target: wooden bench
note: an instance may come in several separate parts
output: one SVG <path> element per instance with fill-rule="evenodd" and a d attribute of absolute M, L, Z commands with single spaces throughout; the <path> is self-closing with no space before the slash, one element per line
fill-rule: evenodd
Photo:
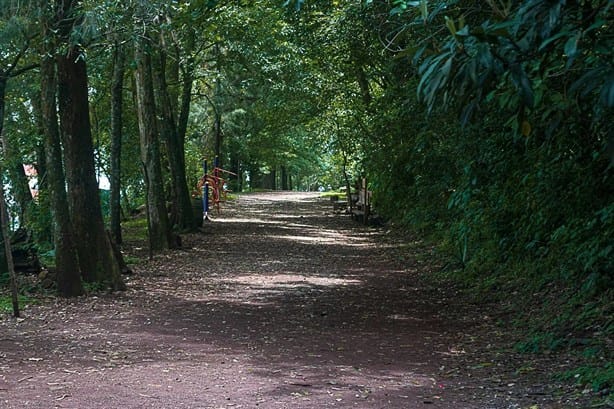
<path fill-rule="evenodd" d="M 353 205 L 351 209 L 351 214 L 353 219 L 362 221 L 366 225 L 371 212 L 371 206 L 372 192 L 367 189 L 367 182 L 365 177 L 361 181 L 361 185 L 357 193 L 352 196 Z"/>

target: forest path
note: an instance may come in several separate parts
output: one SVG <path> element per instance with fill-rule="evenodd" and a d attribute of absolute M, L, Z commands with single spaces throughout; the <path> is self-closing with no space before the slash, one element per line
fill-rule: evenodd
<path fill-rule="evenodd" d="M 495 342 L 501 335 L 478 310 L 469 315 L 451 291 L 428 286 L 421 277 L 431 269 L 428 250 L 415 244 L 410 254 L 402 243 L 389 239 L 383 230 L 363 227 L 344 216 L 332 214 L 329 202 L 311 193 L 266 193 L 245 195 L 223 207 L 223 213 L 205 226 L 203 233 L 184 236 L 183 248 L 138 264 L 125 292 L 70 300 L 53 299 L 26 309 L 23 320 L 0 319 L 0 408 L 294 408 L 529 408 L 523 404 L 545 394 L 533 385 L 519 387 L 518 374 L 502 363 L 507 355 L 493 349 L 491 356 L 468 357 L 467 345 L 485 350 L 472 333 L 479 330 L 483 342 Z"/>

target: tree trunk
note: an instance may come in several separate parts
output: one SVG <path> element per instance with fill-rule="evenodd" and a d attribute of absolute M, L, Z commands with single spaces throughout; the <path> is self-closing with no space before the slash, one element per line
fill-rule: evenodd
<path fill-rule="evenodd" d="M 135 55 L 136 65 L 135 78 L 137 101 L 137 111 L 139 127 L 141 157 L 147 190 L 147 202 L 148 224 L 151 251 L 157 251 L 169 248 L 171 243 L 169 223 L 165 205 L 163 183 L 160 161 L 160 151 L 157 126 L 150 52 L 147 48 L 148 38 L 141 38 L 135 42 Z"/>
<path fill-rule="evenodd" d="M 183 66 L 182 75 L 182 86 L 179 107 L 179 111 L 177 127 L 177 133 L 180 140 L 185 144 L 190 108 L 192 99 L 192 90 L 194 79 L 194 59 L 192 53 L 194 48 L 195 36 L 195 31 L 191 28 L 187 28 L 188 32 L 188 39 L 186 43 L 186 49 L 184 50 L 187 55 L 186 58 L 186 62 Z M 185 153 L 182 149 L 183 157 L 184 155 L 183 163 L 185 163 Z"/>
<path fill-rule="evenodd" d="M 42 120 L 42 113 L 40 103 L 40 93 L 36 95 L 37 102 L 32 104 L 34 113 L 37 122 L 39 142 L 36 148 L 36 158 L 37 188 L 39 193 L 48 191 L 47 170 L 47 156 L 45 150 L 45 144 L 44 139 L 45 132 Z M 54 241 L 54 229 L 52 217 L 39 217 L 37 221 L 37 228 L 33 232 L 36 243 L 47 243 L 52 244 Z M 49 195 L 39 195 L 37 196 L 36 205 L 39 213 L 47 214 L 51 214 L 51 207 Z"/>
<path fill-rule="evenodd" d="M 281 169 L 281 188 L 283 191 L 287 191 L 288 189 L 288 177 L 287 168 L 284 166 L 282 166 Z"/>
<path fill-rule="evenodd" d="M 222 139 L 223 138 L 221 126 L 221 115 L 218 110 L 218 107 L 215 107 L 214 112 L 214 122 L 213 126 L 214 138 L 214 151 L 215 155 L 218 159 L 218 167 L 222 167 L 221 163 L 221 159 Z"/>
<path fill-rule="evenodd" d="M 174 105 L 169 92 L 166 77 L 166 56 L 164 52 L 160 51 L 153 67 L 155 75 L 161 120 L 160 125 L 160 131 L 162 136 L 162 140 L 166 143 L 171 179 L 171 193 L 172 201 L 171 216 L 172 224 L 176 226 L 181 230 L 187 230 L 195 228 L 192 206 L 185 173 L 185 156 L 184 152 L 185 144 L 184 139 L 179 136 L 177 129 L 177 123 L 174 112 Z"/>
<path fill-rule="evenodd" d="M 84 56 L 79 46 L 70 44 L 69 36 L 73 29 L 72 25 L 78 20 L 73 14 L 74 3 L 70 1 L 65 2 L 58 0 L 59 9 L 58 18 L 61 23 L 59 32 L 66 47 L 62 53 L 55 57 L 58 71 L 58 94 L 61 138 L 63 143 L 69 206 L 79 264 L 82 276 L 85 282 L 103 284 L 114 290 L 123 290 L 125 286 L 121 277 L 119 263 L 114 254 L 104 226 L 94 163 L 94 156 L 89 111 L 87 72 Z"/>
<path fill-rule="evenodd" d="M 65 187 L 65 181 L 62 163 L 62 155 L 56 108 L 56 82 L 54 61 L 48 57 L 44 57 L 41 63 L 41 116 L 44 133 L 44 142 L 47 173 L 45 178 L 48 189 L 54 227 L 54 239 L 56 258 L 56 283 L 58 292 L 61 296 L 68 297 L 83 295 L 83 290 L 80 271 L 69 212 L 68 202 Z"/>
<path fill-rule="evenodd" d="M 360 65 L 356 65 L 356 71 L 357 81 L 359 85 L 363 102 L 366 107 L 370 107 L 372 100 L 371 92 L 369 82 L 366 74 L 363 67 Z"/>
<path fill-rule="evenodd" d="M 121 205 L 120 201 L 121 177 L 121 155 L 122 137 L 123 107 L 123 85 L 125 66 L 125 54 L 123 45 L 116 41 L 114 45 L 114 61 L 113 74 L 111 88 L 111 141 L 110 164 L 110 225 L 111 235 L 116 244 L 122 244 L 121 221 Z"/>
<path fill-rule="evenodd" d="M 221 75 L 216 79 L 214 94 L 214 104 L 213 108 L 214 112 L 214 122 L 213 126 L 214 140 L 214 154 L 217 159 L 217 166 L 221 168 L 223 167 L 222 152 L 223 135 L 222 130 L 221 99 L 222 101 Z M 217 61 L 216 65 L 218 73 L 220 75 L 221 68 L 220 57 L 221 53 L 219 45 L 216 43 L 215 50 Z"/>

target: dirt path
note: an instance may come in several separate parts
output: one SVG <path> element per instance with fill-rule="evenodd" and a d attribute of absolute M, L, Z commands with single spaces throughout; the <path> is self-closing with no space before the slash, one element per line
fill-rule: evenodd
<path fill-rule="evenodd" d="M 425 270 L 424 258 L 404 259 L 397 245 L 383 238 L 383 231 L 363 228 L 345 217 L 331 215 L 328 203 L 311 194 L 248 194 L 226 208 L 223 215 L 206 225 L 205 232 L 184 237 L 183 249 L 137 265 L 125 293 L 70 300 L 53 300 L 26 309 L 24 320 L 0 319 L 0 408 L 424 408 L 528 408 L 537 401 L 543 409 L 549 400 L 542 386 L 519 380 L 494 347 L 488 362 L 465 358 L 468 344 L 488 349 L 471 335 L 474 329 L 484 335 L 486 318 L 463 320 L 462 308 L 450 291 L 425 286 L 419 278 Z M 492 329 L 493 346 L 499 335 Z"/>

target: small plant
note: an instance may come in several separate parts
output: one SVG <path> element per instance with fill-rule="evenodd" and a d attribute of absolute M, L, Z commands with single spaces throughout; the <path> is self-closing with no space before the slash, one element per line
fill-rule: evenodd
<path fill-rule="evenodd" d="M 123 233 L 123 237 L 124 241 L 131 242 L 140 242 L 147 241 L 147 219 L 144 217 L 138 217 L 122 222 Z"/>
<path fill-rule="evenodd" d="M 589 386 L 595 392 L 602 391 L 611 387 L 614 385 L 614 363 L 607 361 L 600 365 L 588 365 L 564 372 L 558 376 L 561 380 L 570 381 L 574 381 L 576 384 Z"/>
<path fill-rule="evenodd" d="M 53 249 L 39 255 L 39 259 L 42 264 L 43 265 L 49 268 L 50 267 L 55 267 L 55 258 L 56 254 L 55 253 L 55 249 Z"/>
<path fill-rule="evenodd" d="M 561 347 L 565 344 L 565 339 L 557 336 L 551 332 L 544 332 L 542 333 L 536 333 L 527 340 L 520 342 L 516 345 L 516 349 L 524 353 L 539 353 L 545 351 L 554 351 Z"/>
<path fill-rule="evenodd" d="M 0 294 L 0 314 L 8 313 L 12 311 L 13 308 L 12 303 L 12 297 L 9 295 Z M 27 296 L 20 295 L 18 298 L 18 301 L 21 308 L 25 305 L 30 304 L 35 304 L 36 300 Z"/>
<path fill-rule="evenodd" d="M 135 265 L 141 263 L 142 259 L 141 259 L 137 257 L 128 255 L 123 255 L 125 263 L 131 265 Z"/>
<path fill-rule="evenodd" d="M 102 282 L 96 282 L 92 283 L 83 283 L 84 291 L 88 294 L 96 293 L 100 293 L 106 291 L 109 287 L 108 283 Z"/>

